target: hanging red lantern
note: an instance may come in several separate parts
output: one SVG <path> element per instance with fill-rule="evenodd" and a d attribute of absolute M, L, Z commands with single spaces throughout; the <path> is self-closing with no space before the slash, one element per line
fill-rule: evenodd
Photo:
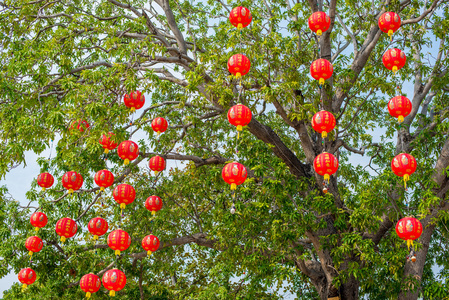
<path fill-rule="evenodd" d="M 251 66 L 251 62 L 250 61 L 245 55 L 241 54 L 236 54 L 230 57 L 228 61 L 227 66 L 230 73 L 238 78 L 245 75 L 249 72 Z"/>
<path fill-rule="evenodd" d="M 168 127 L 168 124 L 165 118 L 161 117 L 154 118 L 151 124 L 152 128 L 158 135 L 166 131 Z"/>
<path fill-rule="evenodd" d="M 245 182 L 245 181 L 247 177 L 247 171 L 244 165 L 241 164 L 237 162 L 234 162 L 226 164 L 222 170 L 222 177 L 226 183 L 230 184 L 231 186 L 231 190 L 235 190 L 237 186 Z"/>
<path fill-rule="evenodd" d="M 403 122 L 405 117 L 407 117 L 410 113 L 412 109 L 412 104 L 410 100 L 407 97 L 403 96 L 396 96 L 391 99 L 388 104 L 388 108 L 389 112 L 392 117 L 398 118 L 398 122 L 401 123 Z"/>
<path fill-rule="evenodd" d="M 228 111 L 227 117 L 229 122 L 233 125 L 237 127 L 237 131 L 242 131 L 243 127 L 249 124 L 252 118 L 252 114 L 250 109 L 244 105 L 240 104 L 239 104 L 232 106 Z"/>
<path fill-rule="evenodd" d="M 158 211 L 162 208 L 163 204 L 163 203 L 160 197 L 153 195 L 149 197 L 148 197 L 145 203 L 145 206 L 147 210 L 151 211 L 152 215 L 155 215 L 157 211 Z"/>
<path fill-rule="evenodd" d="M 148 235 L 142 239 L 142 245 L 143 249 L 147 251 L 147 254 L 149 257 L 152 253 L 153 252 L 157 251 L 160 245 L 160 241 L 159 240 L 156 236 L 152 235 Z"/>
<path fill-rule="evenodd" d="M 103 169 L 105 170 L 101 170 L 96 173 L 94 178 L 95 182 L 99 187 L 100 185 L 100 190 L 103 191 L 108 187 L 112 185 L 114 181 L 114 176 L 109 170 Z"/>
<path fill-rule="evenodd" d="M 127 184 L 120 184 L 114 188 L 113 193 L 114 200 L 119 204 L 120 204 L 120 207 L 122 210 L 126 208 L 126 205 L 130 204 L 135 200 L 136 194 L 135 190 L 131 185 Z"/>
<path fill-rule="evenodd" d="M 123 230 L 119 229 L 113 231 L 108 235 L 107 242 L 109 247 L 113 250 L 115 250 L 115 255 L 120 255 L 121 251 L 128 249 L 131 243 L 131 238 L 127 232 Z"/>
<path fill-rule="evenodd" d="M 149 168 L 157 174 L 159 172 L 163 171 L 165 168 L 166 164 L 165 159 L 160 156 L 158 156 L 156 155 L 149 160 Z"/>
<path fill-rule="evenodd" d="M 382 60 L 384 65 L 387 69 L 391 70 L 395 73 L 399 70 L 405 66 L 406 60 L 406 56 L 405 54 L 402 50 L 395 48 L 386 51 L 383 56 Z"/>
<path fill-rule="evenodd" d="M 125 94 L 124 98 L 124 102 L 127 107 L 131 108 L 131 112 L 135 112 L 137 108 L 138 109 L 142 108 L 145 102 L 145 96 L 139 91 L 135 91 L 129 94 Z"/>
<path fill-rule="evenodd" d="M 107 135 L 105 134 L 102 135 L 99 141 L 99 142 L 104 149 L 104 153 L 109 153 L 109 151 L 114 150 L 117 146 L 118 144 L 112 140 L 112 136 L 115 136 L 115 134 L 111 132 L 110 131 Z"/>
<path fill-rule="evenodd" d="M 417 239 L 421 236 L 423 229 L 421 222 L 417 219 L 413 217 L 406 217 L 401 219 L 400 219 L 396 225 L 396 232 L 399 237 L 403 240 L 407 241 L 407 245 L 409 249 L 413 244 L 413 240 Z"/>
<path fill-rule="evenodd" d="M 230 13 L 229 18 L 231 24 L 236 27 L 240 30 L 245 27 L 246 27 L 251 23 L 252 19 L 252 15 L 249 9 L 245 7 L 240 6 L 232 9 Z"/>
<path fill-rule="evenodd" d="M 32 256 L 33 254 L 33 253 L 41 251 L 43 244 L 42 239 L 36 236 L 30 236 L 32 237 L 28 237 L 25 244 L 26 247 L 29 251 L 29 255 Z"/>
<path fill-rule="evenodd" d="M 74 171 L 69 171 L 64 174 L 62 178 L 62 183 L 63 187 L 67 189 L 69 194 L 73 194 L 73 192 L 80 189 L 83 184 L 83 177 L 78 173 Z"/>
<path fill-rule="evenodd" d="M 103 286 L 110 291 L 109 295 L 111 296 L 115 296 L 115 292 L 117 292 L 121 290 L 125 287 L 126 283 L 126 278 L 125 274 L 121 271 L 117 269 L 112 269 L 105 272 L 102 278 Z"/>
<path fill-rule="evenodd" d="M 86 298 L 90 298 L 92 293 L 94 293 L 98 292 L 101 286 L 101 282 L 98 276 L 92 273 L 90 273 L 83 276 L 80 281 L 80 287 L 86 294 Z"/>
<path fill-rule="evenodd" d="M 314 166 L 315 172 L 322 176 L 324 176 L 324 181 L 329 181 L 331 175 L 332 175 L 338 170 L 339 164 L 337 159 L 333 154 L 325 152 L 323 152 L 316 157 L 314 161 Z"/>
<path fill-rule="evenodd" d="M 60 237 L 61 235 L 61 241 L 63 244 L 66 240 L 66 238 L 70 238 L 74 236 L 76 234 L 77 230 L 77 225 L 75 221 L 69 218 L 62 218 L 56 222 L 56 232 Z"/>
<path fill-rule="evenodd" d="M 324 12 L 320 11 L 314 13 L 309 17 L 308 22 L 309 28 L 319 36 L 321 36 L 323 32 L 327 31 L 329 29 L 330 25 L 330 19 L 328 15 Z"/>
<path fill-rule="evenodd" d="M 404 183 L 405 189 L 406 187 L 406 183 L 409 179 L 411 174 L 412 174 L 416 171 L 417 165 L 416 159 L 411 155 L 406 153 L 401 153 L 394 157 L 394 158 L 391 163 L 391 167 L 393 172 L 398 176 L 403 177 Z"/>
<path fill-rule="evenodd" d="M 44 213 L 40 212 L 36 212 L 31 215 L 30 220 L 31 225 L 34 227 L 36 232 L 40 230 L 38 229 L 43 227 L 47 224 L 48 220 L 47 217 Z"/>
<path fill-rule="evenodd" d="M 322 85 L 324 84 L 325 80 L 329 79 L 332 76 L 333 72 L 333 67 L 331 63 L 328 60 L 324 59 L 317 59 L 311 64 L 310 69 L 311 75 L 315 80 L 319 80 L 319 84 Z"/>
<path fill-rule="evenodd" d="M 393 33 L 397 31 L 400 28 L 401 24 L 401 20 L 398 14 L 394 12 L 386 12 L 381 15 L 381 16 L 378 21 L 378 25 L 382 32 L 388 33 L 388 36 L 392 37 Z"/>
<path fill-rule="evenodd" d="M 46 188 L 50 188 L 53 184 L 54 182 L 54 178 L 50 173 L 46 172 L 39 174 L 37 178 L 37 184 L 41 187 L 44 192 Z"/>
<path fill-rule="evenodd" d="M 124 141 L 119 144 L 117 152 L 119 157 L 124 160 L 124 165 L 128 165 L 130 161 L 131 161 L 137 158 L 139 154 L 139 150 L 138 146 L 135 142 L 129 140 L 125 141 Z"/>
<path fill-rule="evenodd" d="M 327 133 L 332 131 L 335 127 L 336 123 L 336 120 L 333 114 L 327 111 L 323 110 L 318 112 L 313 116 L 312 121 L 312 125 L 313 129 L 322 135 L 322 139 L 327 137 Z"/>
<path fill-rule="evenodd" d="M 24 268 L 19 272 L 18 277 L 19 281 L 23 284 L 23 289 L 26 289 L 28 285 L 30 285 L 34 283 L 36 279 L 36 274 L 34 270 L 30 268 Z"/>
<path fill-rule="evenodd" d="M 108 229 L 108 225 L 107 221 L 102 218 L 98 217 L 95 217 L 90 220 L 88 224 L 88 229 L 91 234 L 94 235 L 94 240 L 98 240 L 98 238 L 106 233 Z"/>
<path fill-rule="evenodd" d="M 70 130 L 74 129 L 76 127 L 77 130 L 82 133 L 83 132 L 86 130 L 88 130 L 90 126 L 88 122 L 84 120 L 75 120 L 77 121 L 73 121 L 70 128 L 68 129 Z"/>

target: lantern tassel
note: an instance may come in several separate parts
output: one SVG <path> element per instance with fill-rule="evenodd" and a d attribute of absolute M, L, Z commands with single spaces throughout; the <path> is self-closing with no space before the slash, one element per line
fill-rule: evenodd
<path fill-rule="evenodd" d="M 102 192 L 105 191 L 105 187 L 101 186 L 103 187 L 100 187 L 100 191 Z"/>
<path fill-rule="evenodd" d="M 126 207 L 126 204 L 125 203 L 121 203 L 120 206 L 120 207 L 123 211 Z"/>
<path fill-rule="evenodd" d="M 152 251 L 148 250 L 150 251 L 147 251 L 148 258 L 150 255 L 151 257 Z"/>
<path fill-rule="evenodd" d="M 39 231 L 39 227 L 35 227 L 35 231 L 38 232 Z"/>
<path fill-rule="evenodd" d="M 398 122 L 399 124 L 403 122 L 404 120 L 404 118 L 401 114 L 398 118 Z"/>
<path fill-rule="evenodd" d="M 391 28 L 388 32 L 388 36 L 392 39 L 393 33 L 394 33 L 392 29 Z"/>
<path fill-rule="evenodd" d="M 74 190 L 73 189 L 69 189 L 68 193 L 72 195 L 73 197 Z"/>
<path fill-rule="evenodd" d="M 322 85 L 324 84 L 325 80 L 324 78 L 320 78 L 319 80 L 319 84 Z"/>
<path fill-rule="evenodd" d="M 96 240 L 100 239 L 99 238 L 99 236 L 98 235 L 94 235 L 93 239 Z"/>
<path fill-rule="evenodd" d="M 104 149 L 104 154 L 108 154 L 109 153 L 109 149 Z"/>
<path fill-rule="evenodd" d="M 405 189 L 407 189 L 407 181 L 409 180 L 409 176 L 410 175 L 406 174 L 403 176 L 404 184 Z"/>
<path fill-rule="evenodd" d="M 89 292 L 86 293 L 86 298 L 90 298 L 91 297 L 91 293 Z"/>
<path fill-rule="evenodd" d="M 121 252 L 120 250 L 115 250 L 115 255 L 118 256 L 122 253 Z"/>
<path fill-rule="evenodd" d="M 395 75 L 398 70 L 397 66 L 393 66 L 392 70 L 394 74 Z"/>
<path fill-rule="evenodd" d="M 156 215 L 156 211 L 151 211 L 152 216 L 155 216 Z"/>
<path fill-rule="evenodd" d="M 235 76 L 236 76 L 237 79 L 241 78 L 242 76 L 240 72 L 237 72 Z"/>
<path fill-rule="evenodd" d="M 410 250 L 410 246 L 414 247 L 413 246 L 413 240 L 409 239 L 408 238 L 407 243 L 408 250 Z"/>
<path fill-rule="evenodd" d="M 243 27 L 242 23 L 238 23 L 237 29 L 239 30 L 243 29 Z"/>
<path fill-rule="evenodd" d="M 130 159 L 125 159 L 124 161 L 124 165 L 128 165 L 130 161 L 128 160 Z"/>
<path fill-rule="evenodd" d="M 235 183 L 232 183 L 231 186 L 231 190 L 236 190 L 237 186 Z"/>
<path fill-rule="evenodd" d="M 109 295 L 112 297 L 116 296 L 115 295 L 115 291 L 114 290 L 110 290 Z"/>
<path fill-rule="evenodd" d="M 30 256 L 30 260 L 31 260 L 33 253 L 33 251 L 29 251 L 29 253 L 28 253 Z"/>
<path fill-rule="evenodd" d="M 324 176 L 324 180 L 327 181 L 329 181 L 330 177 L 330 175 L 329 174 L 325 174 Z"/>
<path fill-rule="evenodd" d="M 66 237 L 62 236 L 61 237 L 60 241 L 63 243 L 66 241 Z"/>
<path fill-rule="evenodd" d="M 42 187 L 42 192 L 45 192 L 46 190 L 46 188 L 44 187 Z"/>
<path fill-rule="evenodd" d="M 135 107 L 131 107 L 131 111 L 133 114 L 136 110 Z"/>
<path fill-rule="evenodd" d="M 327 132 L 323 131 L 321 135 L 323 139 L 327 137 Z"/>
<path fill-rule="evenodd" d="M 27 284 L 23 284 L 22 289 L 22 291 L 26 289 L 27 289 Z"/>
<path fill-rule="evenodd" d="M 322 30 L 320 29 L 318 29 L 316 33 L 319 38 L 322 34 Z"/>

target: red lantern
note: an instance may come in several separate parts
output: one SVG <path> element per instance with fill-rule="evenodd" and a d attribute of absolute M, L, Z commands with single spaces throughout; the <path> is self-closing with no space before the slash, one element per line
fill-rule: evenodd
<path fill-rule="evenodd" d="M 391 99 L 388 104 L 388 109 L 391 116 L 394 117 L 398 118 L 399 123 L 403 122 L 405 117 L 407 117 L 410 113 L 412 109 L 412 104 L 410 100 L 407 97 L 403 96 L 396 96 Z"/>
<path fill-rule="evenodd" d="M 318 59 L 313 62 L 310 67 L 311 76 L 315 79 L 318 80 L 320 85 L 323 85 L 325 81 L 331 77 L 333 73 L 333 67 L 331 63 L 328 60 L 324 59 Z"/>
<path fill-rule="evenodd" d="M 244 165 L 241 164 L 237 162 L 234 162 L 226 164 L 222 170 L 222 177 L 226 183 L 230 184 L 231 186 L 231 190 L 235 190 L 237 186 L 245 182 L 245 181 L 247 177 L 247 171 Z"/>
<path fill-rule="evenodd" d="M 150 256 L 152 253 L 153 252 L 157 251 L 160 245 L 160 241 L 159 240 L 156 236 L 152 235 L 148 235 L 142 239 L 142 245 L 143 249 L 147 251 L 148 256 Z"/>
<path fill-rule="evenodd" d="M 92 293 L 97 293 L 101 286 L 101 282 L 98 276 L 92 273 L 90 273 L 83 276 L 80 281 L 80 287 L 85 293 L 86 291 L 86 298 L 90 298 Z"/>
<path fill-rule="evenodd" d="M 417 167 L 417 163 L 415 159 L 412 155 L 405 153 L 400 153 L 399 155 L 395 156 L 391 163 L 391 167 L 393 172 L 398 176 L 403 177 L 404 183 L 405 189 L 406 187 L 406 183 L 409 179 L 410 175 L 414 173 L 415 172 Z"/>
<path fill-rule="evenodd" d="M 168 127 L 168 124 L 165 118 L 161 117 L 154 118 L 151 124 L 152 128 L 158 135 L 166 131 Z"/>
<path fill-rule="evenodd" d="M 44 192 L 46 188 L 50 188 L 53 184 L 54 182 L 54 178 L 50 173 L 46 172 L 39 174 L 37 178 L 37 184 L 41 187 Z"/>
<path fill-rule="evenodd" d="M 75 128 L 76 125 L 76 129 L 78 129 L 81 133 L 88 129 L 90 126 L 87 121 L 83 120 L 75 120 L 77 121 L 73 121 L 70 128 L 68 129 L 71 130 Z"/>
<path fill-rule="evenodd" d="M 104 149 L 104 153 L 108 154 L 107 153 L 111 150 L 113 150 L 117 147 L 117 143 L 112 140 L 112 136 L 115 136 L 115 134 L 111 132 L 110 131 L 107 135 L 105 134 L 102 135 L 99 141 L 99 142 L 102 146 Z"/>
<path fill-rule="evenodd" d="M 315 172 L 322 176 L 324 176 L 324 181 L 329 181 L 330 177 L 330 175 L 334 174 L 338 169 L 339 165 L 337 158 L 332 154 L 331 153 L 323 152 L 323 153 L 317 156 L 314 161 L 314 166 Z"/>
<path fill-rule="evenodd" d="M 120 204 L 120 209 L 125 209 L 126 205 L 130 204 L 135 200 L 136 194 L 135 190 L 131 185 L 127 184 L 121 184 L 117 186 L 116 186 L 114 190 L 113 191 L 113 196 L 115 201 Z"/>
<path fill-rule="evenodd" d="M 381 15 L 381 16 L 378 21 L 379 28 L 384 32 L 389 34 L 387 35 L 391 37 L 393 34 L 395 32 L 400 28 L 401 24 L 401 20 L 398 14 L 394 12 L 386 12 Z"/>
<path fill-rule="evenodd" d="M 318 112 L 313 116 L 312 121 L 312 125 L 313 129 L 322 135 L 322 139 L 327 137 L 327 133 L 332 131 L 335 127 L 336 123 L 336 120 L 333 114 L 327 111 L 322 110 Z"/>
<path fill-rule="evenodd" d="M 63 187 L 67 189 L 69 194 L 73 194 L 74 191 L 80 189 L 83 184 L 83 177 L 78 173 L 74 171 L 69 171 L 64 174 L 62 178 L 62 183 Z"/>
<path fill-rule="evenodd" d="M 131 112 L 137 111 L 135 110 L 138 109 L 142 108 L 145 102 L 145 98 L 140 91 L 135 91 L 131 93 L 129 94 L 131 95 L 125 94 L 124 98 L 124 102 L 127 107 L 131 108 Z"/>
<path fill-rule="evenodd" d="M 95 217 L 90 220 L 88 224 L 88 229 L 91 234 L 94 235 L 94 240 L 98 240 L 98 238 L 106 233 L 108 229 L 108 225 L 107 221 L 102 218 L 98 217 Z"/>
<path fill-rule="evenodd" d="M 117 292 L 121 290 L 125 287 L 126 283 L 126 278 L 125 274 L 121 271 L 117 269 L 111 269 L 104 273 L 103 278 L 102 276 L 103 285 L 106 289 L 110 290 L 109 296 L 115 296 L 115 292 Z"/>
<path fill-rule="evenodd" d="M 43 244 L 42 240 L 39 237 L 35 236 L 30 236 L 32 237 L 28 237 L 25 244 L 26 247 L 29 251 L 29 255 L 32 256 L 34 252 L 38 252 L 42 250 Z"/>
<path fill-rule="evenodd" d="M 395 73 L 399 70 L 405 66 L 406 60 L 406 56 L 405 54 L 402 50 L 395 48 L 386 51 L 383 56 L 382 60 L 384 65 L 387 69 L 391 70 Z"/>
<path fill-rule="evenodd" d="M 252 19 L 252 15 L 249 9 L 245 7 L 240 6 L 232 9 L 231 13 L 230 11 L 229 19 L 232 25 L 236 27 L 240 30 L 245 27 L 246 27 L 251 23 Z"/>
<path fill-rule="evenodd" d="M 328 15 L 324 12 L 320 11 L 314 13 L 310 16 L 308 20 L 309 28 L 319 36 L 321 36 L 323 32 L 327 31 L 329 29 L 330 25 L 330 19 Z"/>
<path fill-rule="evenodd" d="M 108 236 L 107 241 L 109 247 L 113 250 L 115 250 L 115 255 L 120 255 L 121 251 L 128 249 L 131 243 L 131 238 L 127 232 L 120 229 L 112 231 Z"/>
<path fill-rule="evenodd" d="M 35 271 L 30 268 L 24 268 L 19 272 L 18 277 L 19 281 L 23 284 L 23 289 L 26 289 L 28 285 L 30 285 L 34 283 L 36 279 L 36 275 Z"/>
<path fill-rule="evenodd" d="M 249 124 L 252 118 L 252 114 L 250 109 L 244 105 L 240 104 L 237 104 L 230 108 L 227 115 L 228 121 L 233 125 L 237 127 L 237 131 L 242 131 L 243 127 Z"/>
<path fill-rule="evenodd" d="M 138 157 L 139 153 L 138 145 L 135 142 L 128 140 L 120 143 L 117 150 L 118 156 L 124 160 L 124 165 L 128 165 L 130 161 L 134 160 Z"/>
<path fill-rule="evenodd" d="M 245 75 L 249 72 L 251 66 L 251 62 L 250 61 L 245 55 L 241 54 L 236 54 L 230 57 L 228 61 L 227 66 L 230 73 L 238 78 Z"/>
<path fill-rule="evenodd" d="M 145 203 L 145 207 L 148 208 L 146 209 L 152 212 L 152 215 L 155 215 L 157 211 L 158 211 L 162 208 L 163 204 L 163 203 L 160 197 L 153 195 L 149 197 L 148 197 Z"/>
<path fill-rule="evenodd" d="M 40 212 L 36 212 L 32 214 L 30 218 L 30 222 L 33 227 L 35 227 L 35 231 L 39 231 L 38 230 L 46 225 L 48 221 L 47 217 L 44 213 Z"/>
<path fill-rule="evenodd" d="M 63 218 L 59 220 L 58 220 L 56 224 L 56 232 L 60 237 L 61 235 L 61 241 L 63 244 L 66 240 L 66 238 L 70 238 L 74 236 L 76 234 L 77 230 L 77 225 L 75 221 L 69 218 Z"/>
<path fill-rule="evenodd" d="M 413 244 L 413 240 L 417 239 L 421 236 L 423 229 L 421 222 L 417 219 L 413 217 L 406 217 L 401 219 L 400 219 L 396 225 L 396 232 L 399 237 L 403 240 L 407 241 L 407 245 L 409 249 Z"/>
<path fill-rule="evenodd" d="M 95 182 L 99 187 L 100 185 L 100 190 L 103 191 L 108 187 L 112 185 L 114 181 L 114 176 L 109 170 L 103 169 L 105 170 L 101 170 L 96 173 L 94 178 Z"/>
<path fill-rule="evenodd" d="M 165 159 L 160 156 L 158 156 L 156 155 L 149 160 L 149 165 L 150 169 L 156 173 L 160 172 L 164 170 L 166 165 L 165 160 Z"/>

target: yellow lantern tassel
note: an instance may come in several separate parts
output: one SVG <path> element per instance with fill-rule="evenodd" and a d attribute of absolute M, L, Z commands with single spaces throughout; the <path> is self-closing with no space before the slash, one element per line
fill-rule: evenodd
<path fill-rule="evenodd" d="M 96 240 L 100 239 L 99 238 L 99 236 L 98 235 L 94 235 L 93 239 Z"/>
<path fill-rule="evenodd" d="M 327 137 L 327 132 L 323 131 L 321 134 L 321 135 L 323 139 Z"/>
<path fill-rule="evenodd" d="M 86 293 L 86 298 L 90 298 L 91 297 L 91 293 L 89 292 Z"/>
<path fill-rule="evenodd" d="M 30 261 L 33 254 L 33 251 L 29 251 L 29 253 L 28 253 L 30 256 Z"/>
<path fill-rule="evenodd" d="M 74 191 L 73 189 L 69 189 L 68 193 L 72 195 L 73 195 Z"/>
<path fill-rule="evenodd" d="M 324 78 L 320 78 L 319 80 L 319 84 L 322 85 L 324 84 L 325 80 Z"/>
<path fill-rule="evenodd" d="M 407 174 L 406 173 L 403 177 L 405 190 L 407 188 L 407 184 L 406 186 L 408 179 L 409 181 L 409 175 Z"/>
<path fill-rule="evenodd" d="M 125 166 L 129 164 L 130 160 L 129 162 L 129 159 L 125 159 L 124 162 L 124 164 Z"/>
<path fill-rule="evenodd" d="M 404 120 L 404 118 L 401 114 L 398 118 L 398 122 L 399 124 L 403 122 Z"/>
<path fill-rule="evenodd" d="M 407 242 L 407 246 L 409 251 L 410 250 L 410 246 L 413 246 L 413 240 L 408 239 Z"/>
<path fill-rule="evenodd" d="M 327 181 L 329 181 L 330 177 L 330 175 L 329 174 L 325 174 L 324 176 L 324 180 Z"/>
<path fill-rule="evenodd" d="M 60 241 L 63 243 L 66 241 L 66 237 L 62 236 L 61 237 Z"/>
<path fill-rule="evenodd" d="M 322 34 L 323 33 L 321 29 L 318 29 L 316 33 L 319 38 Z"/>
<path fill-rule="evenodd" d="M 102 192 L 105 191 L 105 187 L 100 187 L 100 191 Z"/>
<path fill-rule="evenodd" d="M 121 251 L 119 250 L 115 250 L 115 255 L 118 256 L 120 255 Z"/>
<path fill-rule="evenodd" d="M 131 110 L 132 113 L 136 111 L 135 107 L 132 107 Z"/>
<path fill-rule="evenodd" d="M 104 149 L 104 153 L 107 154 L 108 154 L 110 150 L 108 149 Z"/>
<path fill-rule="evenodd" d="M 237 29 L 239 30 L 243 29 L 243 24 L 242 23 L 238 23 Z"/>
<path fill-rule="evenodd" d="M 110 290 L 109 295 L 112 297 L 116 296 L 115 295 L 115 291 L 114 290 Z"/>
<path fill-rule="evenodd" d="M 391 39 L 393 34 L 394 33 L 392 29 L 391 28 L 388 32 L 388 35 Z"/>
<path fill-rule="evenodd" d="M 23 284 L 22 289 L 22 291 L 26 289 L 27 289 L 27 284 Z"/>
<path fill-rule="evenodd" d="M 156 211 L 151 211 L 152 216 L 155 216 L 156 215 Z"/>
<path fill-rule="evenodd" d="M 232 183 L 231 186 L 231 190 L 236 190 L 237 186 L 235 183 Z"/>
<path fill-rule="evenodd" d="M 120 207 L 123 211 L 126 207 L 126 204 L 125 203 L 121 203 L 120 206 Z"/>
<path fill-rule="evenodd" d="M 240 72 L 237 72 L 235 76 L 236 76 L 237 79 L 241 78 L 242 76 Z"/>
<path fill-rule="evenodd" d="M 147 255 L 150 256 L 151 256 L 152 252 L 153 251 L 148 250 L 150 251 L 147 251 Z"/>
<path fill-rule="evenodd" d="M 38 232 L 39 231 L 39 227 L 35 227 L 35 231 Z"/>
<path fill-rule="evenodd" d="M 46 191 L 46 188 L 44 187 L 42 187 L 42 192 Z"/>
<path fill-rule="evenodd" d="M 158 171 L 153 171 L 155 172 L 155 176 L 158 176 L 156 175 L 160 172 Z"/>
<path fill-rule="evenodd" d="M 398 70 L 397 66 L 393 66 L 392 70 L 394 74 L 395 75 Z"/>

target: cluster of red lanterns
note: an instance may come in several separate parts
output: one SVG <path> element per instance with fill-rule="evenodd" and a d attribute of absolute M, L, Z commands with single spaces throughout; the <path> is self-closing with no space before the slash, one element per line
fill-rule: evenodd
<path fill-rule="evenodd" d="M 234 76 L 238 79 L 245 75 L 249 72 L 251 66 L 251 62 L 245 55 L 241 54 L 235 54 L 229 58 L 227 65 L 228 71 Z M 229 16 L 229 20 L 232 25 L 236 27 L 240 30 L 250 24 L 252 20 L 252 16 L 250 10 L 245 7 L 240 6 L 232 9 Z"/>

